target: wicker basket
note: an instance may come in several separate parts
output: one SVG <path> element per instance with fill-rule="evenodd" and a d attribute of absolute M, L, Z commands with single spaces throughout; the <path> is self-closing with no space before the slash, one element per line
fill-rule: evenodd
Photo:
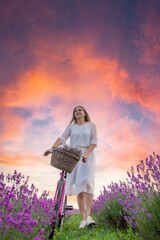
<path fill-rule="evenodd" d="M 71 173 L 76 165 L 80 159 L 79 157 L 62 149 L 58 148 L 53 148 L 53 152 L 51 158 L 51 165 L 58 169 L 66 171 L 66 172 Z"/>

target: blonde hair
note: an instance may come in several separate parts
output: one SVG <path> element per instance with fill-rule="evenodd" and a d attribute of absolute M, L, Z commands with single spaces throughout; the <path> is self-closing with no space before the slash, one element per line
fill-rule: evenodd
<path fill-rule="evenodd" d="M 71 120 L 69 124 L 73 123 L 71 122 L 77 123 L 77 120 L 75 116 L 75 111 L 77 107 L 78 107 L 82 108 L 85 114 L 84 120 L 87 122 L 91 122 L 90 116 L 89 115 L 85 108 L 82 106 L 76 106 L 73 111 L 73 115 Z"/>

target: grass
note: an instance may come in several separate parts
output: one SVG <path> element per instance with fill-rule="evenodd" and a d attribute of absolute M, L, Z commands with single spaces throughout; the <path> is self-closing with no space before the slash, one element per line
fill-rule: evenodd
<path fill-rule="evenodd" d="M 98 225 L 94 227 L 88 228 L 90 227 L 86 227 L 83 229 L 79 229 L 79 224 L 81 220 L 81 218 L 79 214 L 77 215 L 73 214 L 71 218 L 69 220 L 65 221 L 62 227 L 62 229 L 61 231 L 57 230 L 53 238 L 53 240 L 78 240 L 76 239 L 83 240 L 141 240 L 138 236 L 137 234 L 136 234 L 130 229 L 125 232 L 119 231 L 121 230 L 114 231 L 106 227 L 107 228 L 98 227 Z"/>

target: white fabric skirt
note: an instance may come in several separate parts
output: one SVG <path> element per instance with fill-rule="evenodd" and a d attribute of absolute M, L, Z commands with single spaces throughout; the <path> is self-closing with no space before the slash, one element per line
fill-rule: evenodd
<path fill-rule="evenodd" d="M 84 163 L 81 161 L 79 161 L 73 171 L 69 174 L 68 172 L 67 177 L 66 185 L 65 194 L 70 196 L 74 195 L 78 195 L 79 193 L 84 192 L 89 193 L 94 195 L 95 193 L 95 170 L 96 160 L 94 155 L 94 151 L 92 151 L 89 155 L 89 156 L 86 163 Z M 86 149 L 82 148 L 84 149 L 81 149 L 83 154 L 85 153 Z"/>

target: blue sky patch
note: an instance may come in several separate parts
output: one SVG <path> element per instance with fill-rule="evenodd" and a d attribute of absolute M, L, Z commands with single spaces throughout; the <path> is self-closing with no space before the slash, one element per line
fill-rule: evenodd
<path fill-rule="evenodd" d="M 16 107 L 15 106 L 12 110 L 13 112 L 19 116 L 24 119 L 27 119 L 31 117 L 32 115 L 32 111 L 26 108 Z"/>

